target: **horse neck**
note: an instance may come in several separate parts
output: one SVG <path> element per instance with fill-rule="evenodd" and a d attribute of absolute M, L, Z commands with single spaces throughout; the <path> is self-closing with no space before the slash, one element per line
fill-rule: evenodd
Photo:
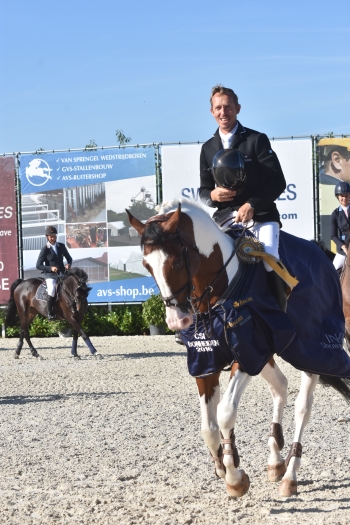
<path fill-rule="evenodd" d="M 211 275 L 216 276 L 232 255 L 234 247 L 232 238 L 225 234 L 212 219 L 202 209 L 196 210 L 189 215 L 191 216 L 195 243 L 201 256 L 201 267 L 196 277 L 194 277 L 198 290 L 205 289 L 210 283 L 207 278 L 208 271 Z M 238 269 L 238 260 L 235 254 L 214 286 L 213 295 L 218 296 L 222 295 L 227 285 L 234 277 Z M 207 265 L 210 260 L 210 266 Z"/>

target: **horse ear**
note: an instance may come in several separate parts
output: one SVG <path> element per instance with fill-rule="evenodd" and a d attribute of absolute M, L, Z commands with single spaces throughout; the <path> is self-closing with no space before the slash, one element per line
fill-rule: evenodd
<path fill-rule="evenodd" d="M 169 220 L 163 223 L 162 222 L 162 227 L 165 232 L 170 233 L 175 233 L 180 219 L 181 211 L 181 205 L 179 202 L 178 207 L 178 208 L 169 219 Z"/>
<path fill-rule="evenodd" d="M 130 213 L 128 209 L 126 209 L 126 213 L 127 211 L 129 221 L 132 227 L 134 227 L 137 232 L 142 236 L 143 232 L 145 228 L 145 224 L 144 224 L 136 218 Z"/>

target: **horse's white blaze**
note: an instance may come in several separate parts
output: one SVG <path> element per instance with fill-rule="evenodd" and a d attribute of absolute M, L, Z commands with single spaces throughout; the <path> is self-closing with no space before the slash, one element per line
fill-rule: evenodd
<path fill-rule="evenodd" d="M 174 294 L 170 289 L 168 284 L 164 276 L 164 265 L 168 257 L 168 256 L 162 249 L 157 249 L 148 254 L 144 258 L 148 265 L 152 268 L 153 274 L 161 293 L 162 297 L 169 297 Z M 176 307 L 166 307 L 166 322 L 170 330 L 181 330 L 185 329 L 192 324 L 193 320 L 192 313 L 185 313 Z M 177 303 L 176 297 L 171 301 Z"/>

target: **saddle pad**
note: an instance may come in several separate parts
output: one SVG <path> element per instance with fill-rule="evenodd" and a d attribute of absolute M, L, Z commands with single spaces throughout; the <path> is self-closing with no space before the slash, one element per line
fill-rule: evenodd
<path fill-rule="evenodd" d="M 48 297 L 47 291 L 46 282 L 43 282 L 38 288 L 36 292 L 36 299 L 38 300 L 47 301 L 47 297 Z"/>

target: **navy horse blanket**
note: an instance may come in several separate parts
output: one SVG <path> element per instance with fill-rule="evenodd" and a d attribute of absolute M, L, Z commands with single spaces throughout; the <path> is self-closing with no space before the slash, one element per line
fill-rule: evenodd
<path fill-rule="evenodd" d="M 350 358 L 343 348 L 344 329 L 345 323 L 342 308 L 342 296 L 338 275 L 329 259 L 316 244 L 296 237 L 281 231 L 279 249 L 280 257 L 290 274 L 297 278 L 299 282 L 290 295 L 286 313 L 281 311 L 268 286 L 264 264 L 240 264 L 230 298 L 218 302 L 212 310 L 211 324 L 208 313 L 195 316 L 194 322 L 188 329 L 181 331 L 181 337 L 187 348 L 187 357 L 189 373 L 193 376 L 198 377 L 214 374 L 237 360 L 249 375 L 257 375 L 275 353 L 296 368 L 308 372 L 340 377 L 350 377 Z"/>

